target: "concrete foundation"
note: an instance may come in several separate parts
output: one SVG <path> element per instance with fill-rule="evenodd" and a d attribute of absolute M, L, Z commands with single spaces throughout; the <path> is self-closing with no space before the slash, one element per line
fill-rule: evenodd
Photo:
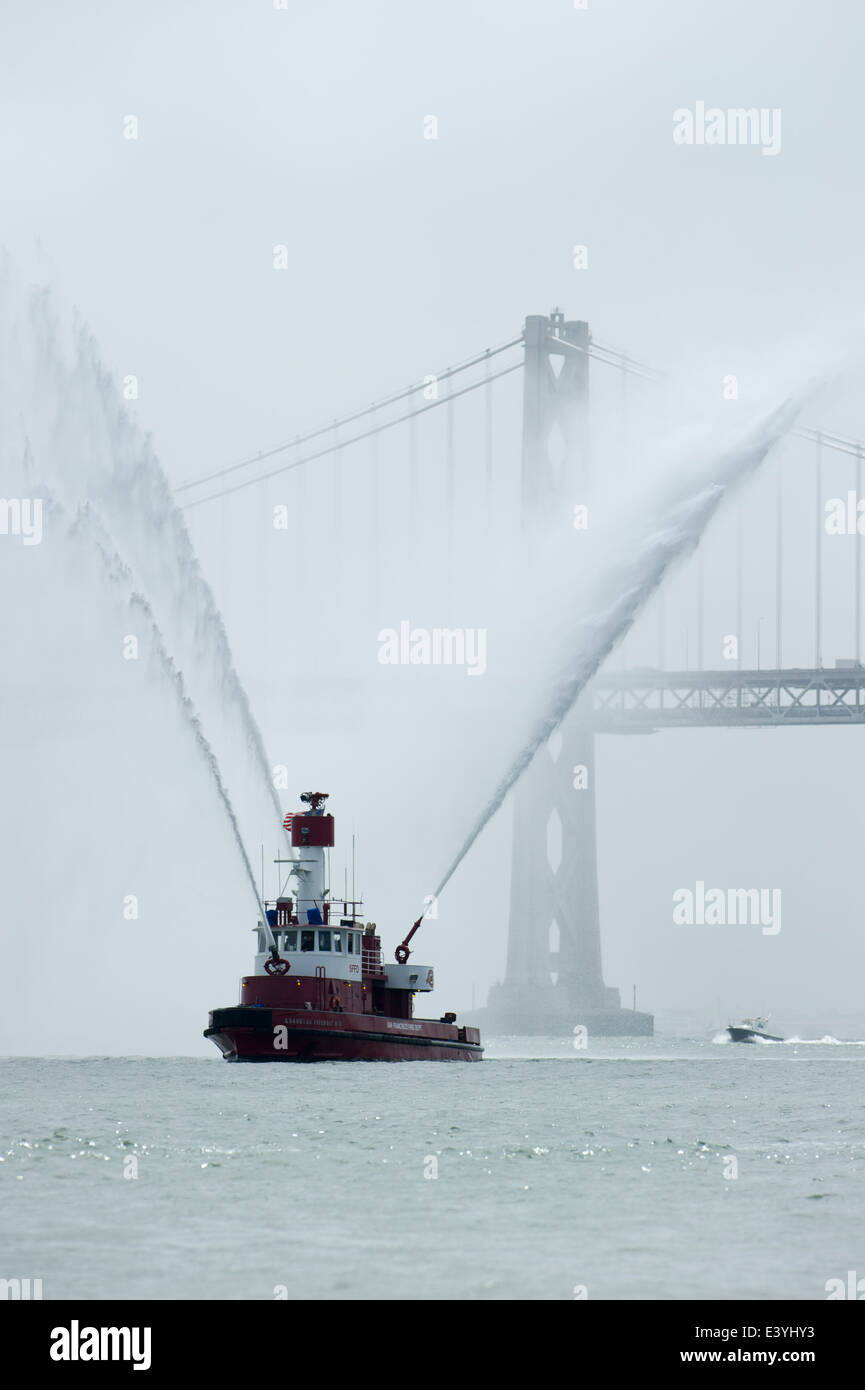
<path fill-rule="evenodd" d="M 620 1008 L 617 990 L 606 990 L 609 999 L 605 1006 L 595 1007 L 573 1000 L 566 988 L 501 984 L 492 985 L 486 1008 L 475 1010 L 465 1015 L 467 1022 L 482 1029 L 482 1038 L 497 1035 L 537 1036 L 559 1036 L 572 1034 L 576 1027 L 585 1027 L 588 1037 L 633 1036 L 653 1036 L 655 1020 L 651 1014 Z"/>

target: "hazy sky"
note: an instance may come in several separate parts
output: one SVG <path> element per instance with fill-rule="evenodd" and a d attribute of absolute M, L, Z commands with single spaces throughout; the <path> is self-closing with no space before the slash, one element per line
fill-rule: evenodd
<path fill-rule="evenodd" d="M 738 375 L 744 406 L 796 374 L 861 338 L 863 289 L 860 73 L 865 14 L 856 0 L 590 0 L 584 11 L 567 0 L 320 1 L 277 9 L 270 0 L 4 4 L 0 5 L 0 192 L 2 240 L 19 269 L 54 286 L 89 321 L 110 374 L 139 379 L 134 412 L 174 484 L 280 442 L 519 332 L 526 315 L 560 306 L 604 343 L 688 376 L 679 419 L 653 420 L 653 449 L 728 372 Z M 635 979 L 645 1008 L 766 1008 L 790 1018 L 860 1009 L 863 953 L 858 790 L 865 767 L 858 730 L 666 733 L 599 743 L 598 811 L 605 975 L 628 999 Z M 346 493 L 351 542 L 329 550 L 328 499 L 313 477 L 285 495 L 311 519 L 304 545 L 322 545 L 322 586 L 297 615 L 285 555 L 276 561 L 263 513 L 283 499 L 282 484 L 186 515 L 275 763 L 286 763 L 296 793 L 324 766 L 343 835 L 364 834 L 369 882 L 387 902 L 394 934 L 455 847 L 442 826 L 451 795 L 467 818 L 489 789 L 471 780 L 495 769 L 483 740 L 506 695 L 493 682 L 376 688 L 374 634 L 339 627 L 352 593 L 346 554 L 365 555 L 366 495 Z M 430 955 L 440 967 L 437 1007 L 464 1007 L 503 971 L 510 847 L 506 815 L 459 874 Z M 788 905 L 780 939 L 755 939 L 741 953 L 716 940 L 685 938 L 669 919 L 672 890 L 700 879 L 741 886 L 782 883 Z M 675 144 L 673 112 L 698 106 L 778 111 L 775 154 L 754 145 Z M 332 724 L 316 690 L 308 724 L 297 672 L 345 681 L 345 652 L 359 657 L 359 724 L 338 703 Z M 641 473 L 639 444 L 621 439 L 620 400 L 598 366 L 597 453 Z M 193 994 L 194 1010 L 227 1002 L 249 964 L 247 923 L 220 931 L 220 998 Z M 3 823 L 39 842 L 41 806 L 18 748 Z M 394 622 L 424 600 L 422 565 L 412 552 L 388 571 Z M 497 433 L 496 466 L 512 482 L 519 449 L 518 388 L 512 378 Z M 865 437 L 856 390 L 831 395 L 811 422 Z M 89 840 L 100 844 L 124 800 L 106 789 L 88 808 Z M 496 629 L 506 618 L 479 582 L 461 622 Z M 166 770 L 183 739 L 159 702 L 148 708 L 154 752 L 164 725 Z M 188 1052 L 204 1019 L 189 1028 L 175 1016 L 153 1044 Z M 69 760 L 122 760 L 123 732 L 111 756 L 96 753 L 91 731 Z M 465 433 L 460 476 L 478 463 L 478 421 Z M 476 553 L 503 564 L 504 535 Z M 847 637 L 835 635 L 825 663 L 850 653 Z M 426 444 L 428 467 L 441 465 L 441 435 Z M 18 794 L 27 786 L 29 817 L 22 833 Z M 397 534 L 402 513 L 384 501 L 388 526 Z M 45 759 L 44 732 L 32 731 L 34 759 Z M 84 869 L 75 892 L 81 905 L 93 880 Z M 588 268 L 574 269 L 574 246 L 587 247 Z M 274 246 L 287 247 L 287 269 L 274 269 Z M 371 819 L 393 838 L 382 855 Z M 811 563 L 791 542 L 791 570 Z M 395 470 L 406 445 L 394 443 L 386 460 Z M 748 615 L 751 648 L 762 597 Z M 156 983 L 159 937 L 148 937 Z M 63 1051 L 61 1024 L 45 1045 Z"/>
<path fill-rule="evenodd" d="M 21 253 L 40 242 L 57 282 L 93 325 L 109 363 L 139 376 L 141 411 L 171 472 L 179 478 L 333 416 L 517 331 L 525 315 L 561 303 L 571 316 L 587 318 L 598 339 L 663 365 L 721 348 L 735 354 L 845 320 L 862 300 L 859 66 L 865 16 L 855 0 L 717 0 L 592 0 L 584 12 L 564 0 L 444 0 L 432 8 L 416 3 L 319 3 L 276 10 L 268 0 L 61 4 L 3 5 L 2 182 L 4 242 Z M 782 108 L 781 150 L 673 145 L 673 110 L 706 106 Z M 273 245 L 289 247 L 289 271 L 272 270 Z M 572 246 L 588 246 L 589 271 L 572 270 Z M 126 115 L 138 117 L 138 140 L 123 139 Z M 438 117 L 438 140 L 423 139 L 428 114 Z"/>

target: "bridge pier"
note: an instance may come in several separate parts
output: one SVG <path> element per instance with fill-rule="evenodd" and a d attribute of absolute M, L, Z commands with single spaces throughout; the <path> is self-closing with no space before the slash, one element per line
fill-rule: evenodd
<path fill-rule="evenodd" d="M 621 1008 L 619 990 L 605 985 L 602 972 L 595 813 L 595 736 L 586 707 L 577 707 L 526 772 L 514 808 L 510 927 L 505 981 L 492 986 L 482 1020 L 486 1031 L 530 1035 L 568 1033 L 583 1025 L 590 1036 L 652 1035 L 653 1016 Z"/>
<path fill-rule="evenodd" d="M 487 1032 L 543 1035 L 570 1032 L 580 1024 L 594 1035 L 652 1035 L 653 1016 L 621 1008 L 618 989 L 606 987 L 602 974 L 596 845 L 594 732 L 590 704 L 583 700 L 569 715 L 545 748 L 539 751 L 515 790 L 509 938 L 505 980 L 493 986 L 481 1020 Z M 535 315 L 526 320 L 523 438 L 522 523 L 529 539 L 538 530 L 538 563 L 543 564 L 544 526 L 571 515 L 574 503 L 588 501 L 587 422 L 590 336 L 587 323 L 566 321 L 559 311 L 547 318 Z M 566 446 L 562 464 L 555 468 L 548 448 L 555 428 Z M 560 373 L 553 371 L 552 356 L 565 357 Z"/>

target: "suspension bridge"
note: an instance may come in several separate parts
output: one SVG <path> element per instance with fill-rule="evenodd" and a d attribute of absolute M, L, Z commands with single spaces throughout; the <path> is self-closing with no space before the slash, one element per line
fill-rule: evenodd
<path fill-rule="evenodd" d="M 708 530 L 692 558 L 667 580 L 516 789 L 507 965 L 504 980 L 492 988 L 484 1022 L 491 1031 L 550 1034 L 582 1024 L 595 1034 L 650 1034 L 653 1016 L 622 1007 L 618 990 L 605 985 L 602 970 L 596 851 L 595 738 L 602 734 L 642 734 L 673 728 L 810 726 L 865 723 L 865 673 L 861 661 L 862 538 L 859 527 L 864 441 L 815 427 L 796 426 L 769 463 Z M 254 553 L 262 553 L 261 528 L 282 505 L 294 536 L 297 584 L 310 583 L 304 539 L 316 510 L 339 555 L 361 516 L 364 541 L 351 555 L 344 601 L 355 613 L 381 618 L 396 574 L 405 585 L 412 566 L 422 562 L 440 575 L 443 610 L 450 619 L 458 606 L 461 567 L 469 562 L 478 528 L 493 529 L 500 544 L 541 535 L 550 524 L 573 525 L 574 508 L 590 503 L 613 436 L 618 467 L 640 466 L 629 428 L 652 393 L 666 389 L 664 372 L 593 339 L 588 325 L 556 311 L 526 318 L 522 332 L 341 417 L 179 484 L 175 495 L 186 511 L 215 506 L 222 511 L 221 561 L 230 569 L 239 548 L 246 565 L 250 552 L 237 537 L 236 509 L 245 502 Z"/>

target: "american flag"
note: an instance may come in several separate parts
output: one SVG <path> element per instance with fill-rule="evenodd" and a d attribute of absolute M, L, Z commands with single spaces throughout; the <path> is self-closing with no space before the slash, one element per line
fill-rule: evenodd
<path fill-rule="evenodd" d="M 293 818 L 295 813 L 290 812 L 285 815 L 283 823 L 284 829 L 290 832 L 292 827 Z"/>

